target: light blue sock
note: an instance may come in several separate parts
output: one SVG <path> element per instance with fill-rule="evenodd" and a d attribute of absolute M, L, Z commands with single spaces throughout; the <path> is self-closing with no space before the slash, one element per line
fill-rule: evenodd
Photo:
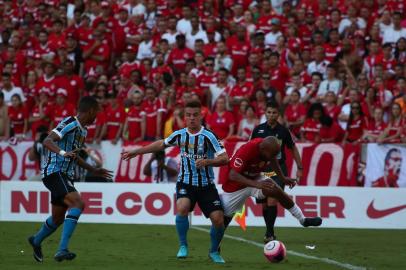
<path fill-rule="evenodd" d="M 75 229 L 78 220 L 80 216 L 82 211 L 78 208 L 73 208 L 69 209 L 66 217 L 64 223 L 62 235 L 58 251 L 63 250 L 67 250 L 70 238 L 72 235 Z"/>
<path fill-rule="evenodd" d="M 189 228 L 189 223 L 188 218 L 187 216 L 183 216 L 177 215 L 176 218 L 176 227 L 180 244 L 181 246 L 183 245 L 187 246 L 187 232 Z"/>
<path fill-rule="evenodd" d="M 34 241 L 33 241 L 35 245 L 39 246 L 44 239 L 49 236 L 54 232 L 55 232 L 58 227 L 58 225 L 54 224 L 52 217 L 53 216 L 51 216 L 47 218 L 47 219 L 43 224 L 39 231 L 34 236 Z"/>
<path fill-rule="evenodd" d="M 212 224 L 210 232 L 211 242 L 210 253 L 213 252 L 217 252 L 221 241 L 224 235 L 224 227 L 215 228 Z"/>

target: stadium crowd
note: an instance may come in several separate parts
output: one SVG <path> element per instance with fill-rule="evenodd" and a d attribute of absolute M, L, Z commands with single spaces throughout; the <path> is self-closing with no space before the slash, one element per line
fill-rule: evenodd
<path fill-rule="evenodd" d="M 74 114 L 79 97 L 88 95 L 95 96 L 104 108 L 99 114 L 94 125 L 89 126 L 88 142 L 98 143 L 102 140 L 110 140 L 114 144 L 121 140 L 134 142 L 161 138 L 184 126 L 182 105 L 191 100 L 200 100 L 204 105 L 205 124 L 224 140 L 247 140 L 255 126 L 266 118 L 266 106 L 269 102 L 277 103 L 283 112 L 281 122 L 291 129 L 292 133 L 300 142 L 406 142 L 406 3 L 402 0 L 303 0 L 299 1 L 267 0 L 259 1 L 237 0 L 126 0 L 122 1 L 74 0 L 0 0 L 0 66 L 1 70 L 0 101 L 0 140 L 19 139 L 36 139 L 38 129 L 53 127 L 65 117 Z"/>

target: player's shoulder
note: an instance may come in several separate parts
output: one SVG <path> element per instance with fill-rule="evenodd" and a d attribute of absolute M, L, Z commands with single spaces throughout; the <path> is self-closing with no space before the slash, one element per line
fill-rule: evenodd
<path fill-rule="evenodd" d="M 76 118 L 72 116 L 67 116 L 69 117 L 66 117 L 59 123 L 67 125 L 72 123 L 76 123 Z"/>
<path fill-rule="evenodd" d="M 211 130 L 206 127 L 203 127 L 202 131 L 201 132 L 202 135 L 210 139 L 214 139 L 218 140 L 218 136 Z"/>

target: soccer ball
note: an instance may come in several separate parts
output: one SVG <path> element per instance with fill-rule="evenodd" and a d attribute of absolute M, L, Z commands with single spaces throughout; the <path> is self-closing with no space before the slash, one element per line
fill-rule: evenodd
<path fill-rule="evenodd" d="M 265 256 L 270 262 L 275 263 L 281 262 L 286 256 L 286 249 L 283 243 L 279 241 L 275 240 L 268 242 L 264 247 L 264 254 Z"/>

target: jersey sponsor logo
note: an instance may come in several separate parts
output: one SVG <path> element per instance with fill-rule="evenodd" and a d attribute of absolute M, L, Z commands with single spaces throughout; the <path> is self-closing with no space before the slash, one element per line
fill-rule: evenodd
<path fill-rule="evenodd" d="M 206 154 L 189 154 L 185 152 L 184 151 L 183 156 L 187 158 L 196 160 L 197 159 L 204 159 L 208 158 L 208 155 Z"/>
<path fill-rule="evenodd" d="M 234 166 L 238 168 L 242 166 L 243 164 L 243 163 L 242 159 L 238 158 L 237 157 L 234 161 Z"/>
<path fill-rule="evenodd" d="M 260 130 L 259 129 L 258 134 L 260 134 L 264 133 L 264 130 Z"/>
<path fill-rule="evenodd" d="M 406 209 L 406 204 L 390 208 L 384 209 L 376 209 L 374 205 L 374 200 L 372 200 L 367 209 L 367 216 L 373 219 L 377 219 L 382 218 L 386 216 L 390 215 L 401 210 Z"/>

